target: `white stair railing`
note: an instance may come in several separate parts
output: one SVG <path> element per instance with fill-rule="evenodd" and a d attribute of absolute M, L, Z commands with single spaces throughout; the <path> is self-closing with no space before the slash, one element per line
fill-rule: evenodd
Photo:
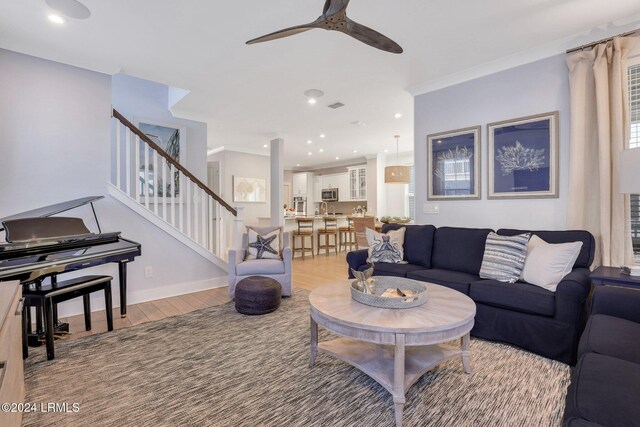
<path fill-rule="evenodd" d="M 112 113 L 115 139 L 112 185 L 151 213 L 207 251 L 226 262 L 228 258 L 228 250 L 239 245 L 243 227 L 242 217 L 238 213 L 240 209 L 232 207 L 210 189 L 117 111 L 113 108 Z"/>

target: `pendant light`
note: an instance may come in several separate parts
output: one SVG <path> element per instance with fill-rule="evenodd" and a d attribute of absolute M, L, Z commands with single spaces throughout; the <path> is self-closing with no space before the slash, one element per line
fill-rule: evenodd
<path fill-rule="evenodd" d="M 399 148 L 399 144 L 398 141 L 400 136 L 395 134 L 396 144 L 396 166 L 389 166 L 385 167 L 385 183 L 390 184 L 409 184 L 410 175 L 410 170 L 409 166 L 398 165 L 398 160 L 399 156 L 398 152 Z"/>

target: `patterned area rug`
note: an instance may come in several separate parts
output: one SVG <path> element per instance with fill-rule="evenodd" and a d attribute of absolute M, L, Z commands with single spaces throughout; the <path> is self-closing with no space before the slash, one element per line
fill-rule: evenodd
<path fill-rule="evenodd" d="M 79 412 L 41 412 L 24 414 L 24 426 L 304 426 L 394 426 L 393 402 L 389 393 L 360 371 L 325 354 L 319 354 L 313 369 L 308 368 L 309 344 L 308 291 L 296 290 L 293 297 L 284 300 L 278 311 L 264 316 L 246 316 L 238 314 L 230 303 L 155 322 L 56 344 L 56 360 L 46 361 L 43 349 L 32 349 L 26 368 L 26 402 L 78 403 Z M 504 345 L 472 339 L 473 375 L 465 374 L 459 359 L 446 362 L 425 375 L 408 391 L 404 414 L 404 426 L 560 426 L 570 371 L 568 366 Z M 330 336 L 321 330 L 320 340 Z"/>

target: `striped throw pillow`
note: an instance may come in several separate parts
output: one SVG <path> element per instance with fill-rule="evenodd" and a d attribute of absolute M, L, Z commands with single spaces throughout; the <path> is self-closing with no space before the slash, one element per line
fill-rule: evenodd
<path fill-rule="evenodd" d="M 479 276 L 486 279 L 492 279 L 504 282 L 515 283 L 519 278 L 523 269 L 527 252 L 527 245 L 531 234 L 529 233 L 512 236 L 501 236 L 491 231 L 488 236 L 486 241 L 484 255 Z"/>

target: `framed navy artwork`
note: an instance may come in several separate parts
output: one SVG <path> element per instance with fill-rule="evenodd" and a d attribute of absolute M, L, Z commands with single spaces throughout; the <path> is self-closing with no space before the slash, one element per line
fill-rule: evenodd
<path fill-rule="evenodd" d="M 456 130 L 427 135 L 427 146 L 428 187 L 427 200 L 457 200 L 480 199 L 481 195 L 480 174 L 480 125 Z"/>
<path fill-rule="evenodd" d="M 558 198 L 558 111 L 487 124 L 488 142 L 488 178 L 489 188 L 488 199 L 517 198 Z"/>

